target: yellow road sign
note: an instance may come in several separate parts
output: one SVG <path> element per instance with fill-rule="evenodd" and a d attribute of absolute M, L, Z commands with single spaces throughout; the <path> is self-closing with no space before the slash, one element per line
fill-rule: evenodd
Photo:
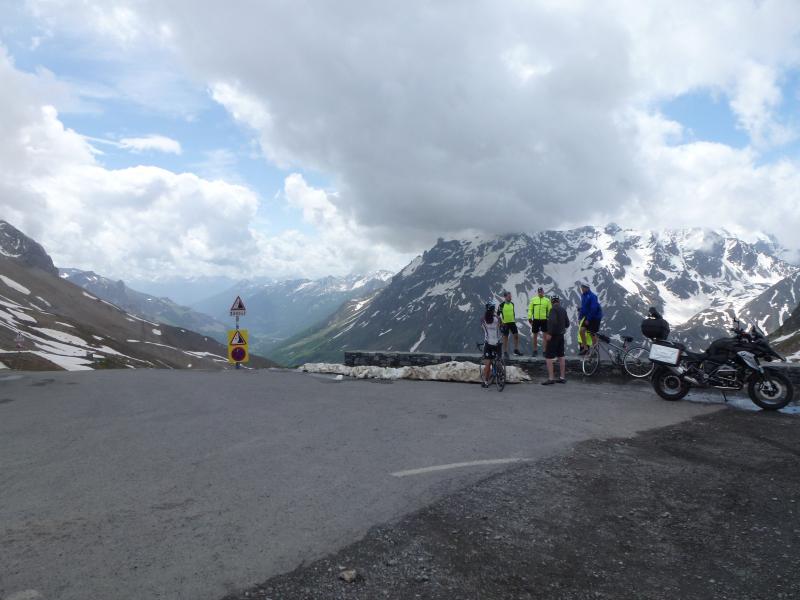
<path fill-rule="evenodd" d="M 248 341 L 248 331 L 245 329 L 228 330 L 228 350 L 227 354 L 229 363 L 243 363 L 249 361 Z"/>

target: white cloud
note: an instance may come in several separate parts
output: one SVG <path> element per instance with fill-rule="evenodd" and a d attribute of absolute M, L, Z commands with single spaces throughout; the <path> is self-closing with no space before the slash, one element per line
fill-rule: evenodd
<path fill-rule="evenodd" d="M 111 170 L 98 164 L 87 141 L 77 133 L 64 127 L 53 107 L 43 103 L 42 82 L 37 77 L 17 71 L 0 48 L 0 88 L 7 91 L 0 96 L 0 211 L 3 217 L 42 242 L 60 266 L 88 267 L 116 276 L 145 276 L 149 271 L 168 274 L 242 272 L 242 257 L 257 253 L 257 237 L 246 225 L 258 210 L 258 198 L 250 189 L 220 181 L 208 181 L 191 174 L 177 174 L 153 166 Z"/>
<path fill-rule="evenodd" d="M 0 97 L 0 215 L 43 243 L 58 265 L 88 268 L 113 277 L 144 280 L 156 276 L 163 278 L 200 275 L 224 275 L 238 277 L 267 274 L 277 276 L 344 274 L 357 265 L 369 270 L 388 264 L 399 268 L 405 259 L 386 246 L 370 242 L 361 230 L 340 215 L 325 191 L 310 187 L 300 175 L 288 176 L 283 193 L 288 204 L 299 211 L 306 222 L 321 229 L 318 237 L 291 230 L 270 237 L 255 228 L 260 201 L 252 189 L 218 178 L 209 180 L 191 173 L 175 173 L 152 165 L 110 170 L 99 164 L 87 139 L 64 126 L 54 107 L 43 104 L 44 88 L 53 81 L 17 71 L 0 46 L 0 88 L 10 91 Z M 177 143 L 158 135 L 110 142 L 138 149 L 178 150 Z M 218 151 L 209 156 L 209 168 L 225 168 L 231 157 L 227 151 Z"/>
<path fill-rule="evenodd" d="M 425 5 L 383 5 L 367 9 L 355 2 L 311 6 L 303 3 L 254 5 L 243 11 L 237 6 L 180 2 L 135 4 L 140 18 L 171 25 L 170 47 L 194 75 L 210 83 L 212 97 L 256 133 L 266 158 L 279 166 L 310 168 L 331 175 L 338 191 L 328 199 L 337 210 L 358 222 L 366 235 L 404 249 L 420 248 L 440 235 L 454 235 L 478 227 L 492 232 L 573 224 L 607 216 L 619 220 L 643 199 L 655 204 L 665 188 L 682 190 L 694 208 L 709 189 L 728 195 L 714 198 L 715 206 L 739 203 L 748 177 L 762 184 L 761 204 L 782 206 L 783 197 L 763 197 L 782 188 L 764 182 L 779 175 L 780 169 L 760 169 L 756 157 L 729 151 L 720 156 L 714 145 L 695 144 L 673 149 L 674 141 L 657 136 L 658 147 L 649 147 L 631 114 L 651 111 L 657 102 L 700 89 L 723 95 L 757 148 L 779 145 L 791 137 L 791 130 L 778 116 L 781 74 L 800 63 L 800 5 L 791 0 L 709 2 L 700 7 L 694 2 L 620 0 L 611 2 L 511 3 L 500 9 L 492 2 Z M 654 180 L 661 172 L 684 178 L 679 184 Z M 487 206 L 499 206 L 500 219 L 483 219 Z M 734 209 L 713 214 L 727 221 L 739 212 Z M 734 178 L 723 186 L 712 167 Z M 773 215 L 772 229 L 781 230 L 781 218 Z M 746 158 L 746 171 L 735 171 Z"/>
<path fill-rule="evenodd" d="M 118 143 L 121 148 L 132 150 L 136 152 L 153 151 L 176 154 L 182 154 L 182 149 L 180 143 L 173 139 L 160 135 L 152 134 L 142 137 L 121 138 Z"/>
<path fill-rule="evenodd" d="M 318 265 L 345 262 L 371 246 L 415 251 L 439 237 L 479 228 L 489 233 L 617 220 L 624 225 L 710 225 L 734 228 L 750 223 L 779 235 L 784 244 L 798 244 L 790 219 L 797 219 L 797 161 L 786 159 L 764 163 L 764 154 L 794 138 L 793 125 L 781 117 L 781 83 L 789 70 L 800 67 L 800 4 L 795 0 L 722 0 L 706 2 L 655 0 L 512 2 L 500 7 L 494 2 L 365 5 L 360 2 L 238 4 L 181 0 L 170 2 L 73 3 L 48 1 L 35 3 L 52 28 L 68 27 L 127 50 L 152 44 L 181 65 L 192 84 L 207 86 L 213 99 L 254 133 L 267 160 L 290 170 L 313 170 L 330 176 L 335 193 L 314 189 L 298 176 L 288 177 L 283 195 L 325 239 L 290 231 L 271 239 L 256 236 L 262 263 L 288 270 L 295 261 L 279 251 L 282 244 L 297 247 Z M 658 114 L 659 103 L 697 91 L 712 93 L 728 104 L 752 143 L 744 150 L 709 142 L 687 142 L 682 127 Z M 123 35 L 113 36 L 104 23 L 121 19 Z M 312 239 L 321 239 L 318 248 L 306 249 Z"/>

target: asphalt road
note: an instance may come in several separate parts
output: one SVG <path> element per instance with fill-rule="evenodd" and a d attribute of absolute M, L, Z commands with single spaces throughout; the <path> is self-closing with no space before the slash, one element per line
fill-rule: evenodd
<path fill-rule="evenodd" d="M 581 440 L 626 436 L 716 410 L 718 405 L 662 402 L 644 385 L 578 384 L 509 386 L 502 394 L 473 385 L 452 383 L 335 381 L 331 378 L 273 371 L 194 372 L 153 370 L 0 375 L 0 598 L 91 599 L 171 599 L 214 600 L 318 558 L 362 537 L 372 525 L 389 522 L 514 463 L 502 462 L 425 471 L 426 467 L 509 459 L 537 459 L 554 454 Z"/>

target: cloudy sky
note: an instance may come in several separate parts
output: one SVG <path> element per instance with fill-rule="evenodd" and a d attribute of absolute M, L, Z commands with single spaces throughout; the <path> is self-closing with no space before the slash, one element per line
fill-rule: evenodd
<path fill-rule="evenodd" d="M 800 8 L 798 0 L 722 1 L 556 0 L 363 2 L 152 0 L 0 0 L 0 215 L 42 242 L 60 266 L 75 266 L 126 279 L 208 275 L 284 277 L 398 268 L 438 238 L 616 222 L 631 227 L 723 226 L 745 236 L 767 231 L 795 251 L 800 245 Z"/>

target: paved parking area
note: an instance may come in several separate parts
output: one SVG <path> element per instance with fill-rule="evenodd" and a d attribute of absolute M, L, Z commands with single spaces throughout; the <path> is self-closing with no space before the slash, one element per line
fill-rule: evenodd
<path fill-rule="evenodd" d="M 570 384 L 548 388 L 536 385 L 509 386 L 502 394 L 464 383 L 337 381 L 327 377 L 275 371 L 194 372 L 153 370 L 68 373 L 2 374 L 0 386 L 0 599 L 32 589 L 47 599 L 117 598 L 216 599 L 325 555 L 362 537 L 372 525 L 393 521 L 479 479 L 525 460 L 553 455 L 582 440 L 626 436 L 717 410 L 720 406 L 658 400 L 647 385 Z"/>

